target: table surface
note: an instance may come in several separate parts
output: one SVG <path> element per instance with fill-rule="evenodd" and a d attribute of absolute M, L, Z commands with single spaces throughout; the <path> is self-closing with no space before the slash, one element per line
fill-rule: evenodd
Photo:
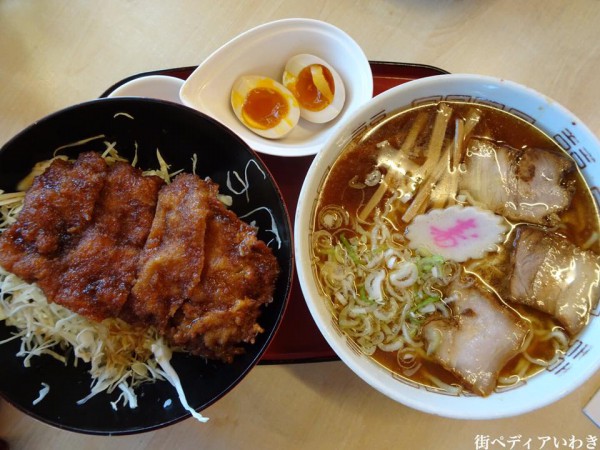
<path fill-rule="evenodd" d="M 196 65 L 235 35 L 265 22 L 288 17 L 307 17 L 327 21 L 346 31 L 359 43 L 370 60 L 429 64 L 454 72 L 494 75 L 522 83 L 547 94 L 571 110 L 600 136 L 600 1 L 594 0 L 475 1 L 471 0 L 347 0 L 161 1 L 66 1 L 0 0 L 0 145 L 29 124 L 55 110 L 96 97 L 116 81 L 136 73 L 172 67 Z M 0 401 L 0 435 L 15 449 L 126 449 L 351 448 L 481 449 L 600 448 L 600 431 L 581 411 L 600 385 L 600 373 L 557 403 L 520 417 L 489 421 L 456 421 L 424 414 L 387 399 L 364 383 L 340 362 L 257 366 L 234 390 L 203 413 L 211 419 L 206 425 L 189 419 L 165 429 L 132 436 L 108 437 L 89 436 L 56 429 L 26 416 L 4 401 Z"/>

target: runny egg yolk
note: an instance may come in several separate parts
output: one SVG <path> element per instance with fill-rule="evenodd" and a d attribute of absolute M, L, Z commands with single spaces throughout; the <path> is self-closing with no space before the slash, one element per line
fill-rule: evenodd
<path fill-rule="evenodd" d="M 289 109 L 288 102 L 280 92 L 274 89 L 263 87 L 257 87 L 249 91 L 242 107 L 242 113 L 243 119 L 251 126 L 255 128 L 264 130 L 272 128 L 278 124 L 288 115 Z"/>
<path fill-rule="evenodd" d="M 291 89 L 301 106 L 306 109 L 312 111 L 319 111 L 324 109 L 332 102 L 335 91 L 335 83 L 332 74 L 328 68 L 320 64 L 312 64 L 303 68 L 298 75 L 296 85 Z"/>
<path fill-rule="evenodd" d="M 314 123 L 325 123 L 337 117 L 342 110 L 345 102 L 345 88 L 341 77 L 331 65 L 317 56 L 309 54 L 299 54 L 290 58 L 286 63 L 282 77 L 282 84 L 291 91 L 300 107 L 300 116 L 307 121 Z"/>
<path fill-rule="evenodd" d="M 291 132 L 298 122 L 300 115 L 300 109 L 297 101 L 291 92 L 284 86 L 271 78 L 258 75 L 243 75 L 236 80 L 232 86 L 230 102 L 234 113 L 243 125 L 256 134 L 269 139 L 279 139 Z"/>

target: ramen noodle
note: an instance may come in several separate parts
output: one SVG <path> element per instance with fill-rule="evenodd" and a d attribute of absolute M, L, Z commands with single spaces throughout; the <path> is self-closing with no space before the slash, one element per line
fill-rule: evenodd
<path fill-rule="evenodd" d="M 484 396 L 516 385 L 552 364 L 565 353 L 571 339 L 582 330 L 597 302 L 600 273 L 598 212 L 591 193 L 573 161 L 554 141 L 526 121 L 504 111 L 484 105 L 459 102 L 443 102 L 422 105 L 393 114 L 348 143 L 323 180 L 313 219 L 312 246 L 315 275 L 341 330 L 351 339 L 352 344 L 400 377 L 448 393 L 469 392 Z"/>

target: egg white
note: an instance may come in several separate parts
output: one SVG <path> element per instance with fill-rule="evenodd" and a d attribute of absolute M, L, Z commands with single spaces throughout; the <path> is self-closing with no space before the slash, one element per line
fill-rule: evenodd
<path fill-rule="evenodd" d="M 278 139 L 284 137 L 295 127 L 299 120 L 300 116 L 300 109 L 297 100 L 288 89 L 278 82 L 268 77 L 256 75 L 245 75 L 238 78 L 234 83 L 231 92 L 231 105 L 235 114 L 242 124 L 255 133 L 269 139 Z M 242 111 L 249 93 L 255 88 L 266 88 L 275 90 L 284 98 L 288 105 L 288 113 L 279 123 L 272 127 L 267 129 L 258 128 L 254 126 L 245 119 Z"/>
<path fill-rule="evenodd" d="M 343 81 L 337 71 L 328 63 L 315 55 L 307 54 L 299 54 L 289 59 L 285 67 L 282 80 L 284 85 L 293 92 L 293 87 L 297 83 L 300 72 L 306 67 L 315 64 L 319 64 L 325 67 L 331 72 L 335 86 L 333 99 L 331 103 L 323 109 L 319 111 L 312 111 L 304 108 L 300 104 L 300 116 L 306 120 L 315 123 L 324 123 L 332 120 L 340 114 L 345 102 L 345 89 Z"/>

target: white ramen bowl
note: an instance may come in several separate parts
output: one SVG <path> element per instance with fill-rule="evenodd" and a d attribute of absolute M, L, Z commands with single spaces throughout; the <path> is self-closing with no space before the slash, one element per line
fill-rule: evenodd
<path fill-rule="evenodd" d="M 231 129 L 256 151 L 277 156 L 301 156 L 315 154 L 321 149 L 330 135 L 343 119 L 372 97 L 373 81 L 369 62 L 361 48 L 348 34 L 331 24 L 313 19 L 290 18 L 267 23 L 246 31 L 219 48 L 198 66 L 182 86 L 180 94 L 182 103 L 212 117 Z M 230 105 L 230 93 L 235 80 L 242 75 L 258 75 L 270 77 L 280 82 L 286 63 L 291 57 L 303 53 L 312 54 L 326 61 L 338 72 L 344 83 L 346 94 L 345 104 L 339 115 L 331 121 L 323 124 L 311 123 L 302 119 L 292 131 L 281 139 L 266 139 L 252 132 L 239 121 Z"/>
<path fill-rule="evenodd" d="M 516 387 L 498 392 L 484 398 L 468 394 L 446 395 L 401 379 L 349 345 L 349 340 L 336 326 L 329 300 L 322 296 L 314 278 L 310 248 L 311 224 L 318 194 L 328 171 L 346 144 L 370 125 L 380 121 L 392 112 L 434 100 L 459 100 L 489 104 L 517 115 L 533 123 L 552 137 L 572 156 L 585 176 L 597 203 L 600 199 L 600 143 L 591 131 L 575 116 L 553 100 L 529 88 L 502 79 L 473 75 L 454 74 L 437 76 L 410 82 L 380 94 L 351 115 L 331 137 L 311 165 L 301 191 L 295 221 L 295 255 L 300 284 L 309 309 L 323 336 L 342 361 L 367 383 L 390 398 L 421 411 L 446 417 L 466 419 L 492 419 L 522 414 L 547 405 L 570 393 L 597 371 L 600 366 L 600 330 L 599 307 L 592 311 L 589 323 L 560 361 Z"/>

